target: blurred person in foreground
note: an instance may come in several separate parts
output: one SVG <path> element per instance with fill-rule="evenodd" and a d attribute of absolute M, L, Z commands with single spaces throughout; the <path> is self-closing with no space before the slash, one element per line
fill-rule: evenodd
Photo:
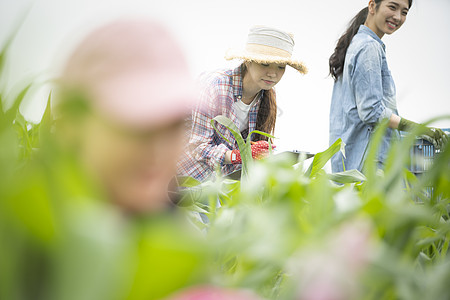
<path fill-rule="evenodd" d="M 158 24 L 146 21 L 116 21 L 91 32 L 80 44 L 69 59 L 62 75 L 55 105 L 57 116 L 53 131 L 53 120 L 48 106 L 40 125 L 43 129 L 39 147 L 27 161 L 12 162 L 14 169 L 7 192 L 0 190 L 0 257 L 0 299 L 79 300 L 163 299 L 174 293 L 185 297 L 201 295 L 220 294 L 232 296 L 217 299 L 237 299 L 232 292 L 209 286 L 212 261 L 214 254 L 203 236 L 183 218 L 183 209 L 169 210 L 168 186 L 175 173 L 177 159 L 183 148 L 184 120 L 193 103 L 192 84 L 181 51 L 167 32 Z"/>
<path fill-rule="evenodd" d="M 60 114 L 57 125 L 59 137 L 68 149 L 74 149 L 81 164 L 98 185 L 102 187 L 107 197 L 126 211 L 132 213 L 139 213 L 162 210 L 169 205 L 168 187 L 176 172 L 176 162 L 182 152 L 184 131 L 183 121 L 192 109 L 195 97 L 186 62 L 179 47 L 164 28 L 155 23 L 143 21 L 119 21 L 100 28 L 88 35 L 79 45 L 68 60 L 61 78 L 62 97 L 57 105 Z M 66 103 L 83 100 L 89 110 L 82 119 L 71 117 L 71 106 Z"/>

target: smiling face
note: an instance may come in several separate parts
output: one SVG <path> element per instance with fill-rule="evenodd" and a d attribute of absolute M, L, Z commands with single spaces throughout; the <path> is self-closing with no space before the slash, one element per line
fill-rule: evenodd
<path fill-rule="evenodd" d="M 249 77 L 250 76 L 251 80 L 255 86 L 261 90 L 269 90 L 275 86 L 281 79 L 285 72 L 286 65 L 281 64 L 260 64 L 252 62 L 246 63 Z"/>
<path fill-rule="evenodd" d="M 384 0 L 377 6 L 376 2 L 372 0 L 369 3 L 369 14 L 365 24 L 368 27 L 373 31 L 381 38 L 386 34 L 390 35 L 399 29 L 403 24 L 406 20 L 407 15 L 409 11 L 409 0 Z"/>

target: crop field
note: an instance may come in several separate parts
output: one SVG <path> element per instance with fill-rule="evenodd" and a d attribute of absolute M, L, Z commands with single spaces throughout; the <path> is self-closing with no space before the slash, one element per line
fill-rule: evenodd
<path fill-rule="evenodd" d="M 304 165 L 306 157 L 271 156 L 261 161 L 251 160 L 250 143 L 244 141 L 230 120 L 220 116 L 212 121 L 229 127 L 237 139 L 241 150 L 243 163 L 241 181 L 220 177 L 214 181 L 200 183 L 190 178 L 183 178 L 181 184 L 185 188 L 177 207 L 166 213 L 125 219 L 117 207 L 108 202 L 101 190 L 86 176 L 73 155 L 59 148 L 51 131 L 55 123 L 51 109 L 52 93 L 48 99 L 47 108 L 41 122 L 37 124 L 28 123 L 19 111 L 20 103 L 35 83 L 23 84 L 11 107 L 0 107 L 0 299 L 312 299 L 450 299 L 450 150 L 448 146 L 435 156 L 427 172 L 418 177 L 408 170 L 412 160 L 421 158 L 411 157 L 410 150 L 420 129 L 393 144 L 383 172 L 377 169 L 376 152 L 388 124 L 381 124 L 373 135 L 364 173 L 352 170 L 336 174 L 326 173 L 323 168 L 333 155 L 346 149 L 341 139 L 315 157 L 307 169 Z M 75 97 L 65 107 L 76 118 L 82 118 L 87 105 Z M 231 293 L 230 298 L 202 298 L 188 295 L 207 293 L 212 288 L 219 295 Z M 0 54 L 0 71 L 4 79 L 8 50 L 6 46 Z M 1 104 L 7 96 L 4 91 L 0 91 Z"/>

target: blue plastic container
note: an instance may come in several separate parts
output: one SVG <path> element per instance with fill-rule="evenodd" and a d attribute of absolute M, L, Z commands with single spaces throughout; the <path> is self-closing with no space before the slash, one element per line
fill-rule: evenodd
<path fill-rule="evenodd" d="M 440 150 L 435 149 L 432 143 L 422 139 L 416 139 L 414 144 L 410 150 L 410 154 L 411 162 L 409 168 L 410 171 L 417 176 L 421 176 L 421 174 L 426 173 L 432 166 L 436 156 L 440 154 Z M 425 191 L 428 197 L 432 197 L 433 193 L 433 187 L 427 187 Z M 450 135 L 450 129 L 441 129 L 448 135 Z"/>
<path fill-rule="evenodd" d="M 427 171 L 431 168 L 435 158 L 439 153 L 440 151 L 436 149 L 431 143 L 423 139 L 416 139 L 414 144 L 410 150 L 411 163 L 410 164 L 409 169 L 413 174 L 419 175 Z M 448 135 L 450 134 L 450 129 L 441 129 Z"/>

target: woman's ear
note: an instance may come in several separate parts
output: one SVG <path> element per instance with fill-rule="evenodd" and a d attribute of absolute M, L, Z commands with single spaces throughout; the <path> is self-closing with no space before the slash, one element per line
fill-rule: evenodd
<path fill-rule="evenodd" d="M 376 11 L 376 4 L 374 0 L 370 0 L 368 6 L 369 13 L 370 15 L 374 15 Z"/>

